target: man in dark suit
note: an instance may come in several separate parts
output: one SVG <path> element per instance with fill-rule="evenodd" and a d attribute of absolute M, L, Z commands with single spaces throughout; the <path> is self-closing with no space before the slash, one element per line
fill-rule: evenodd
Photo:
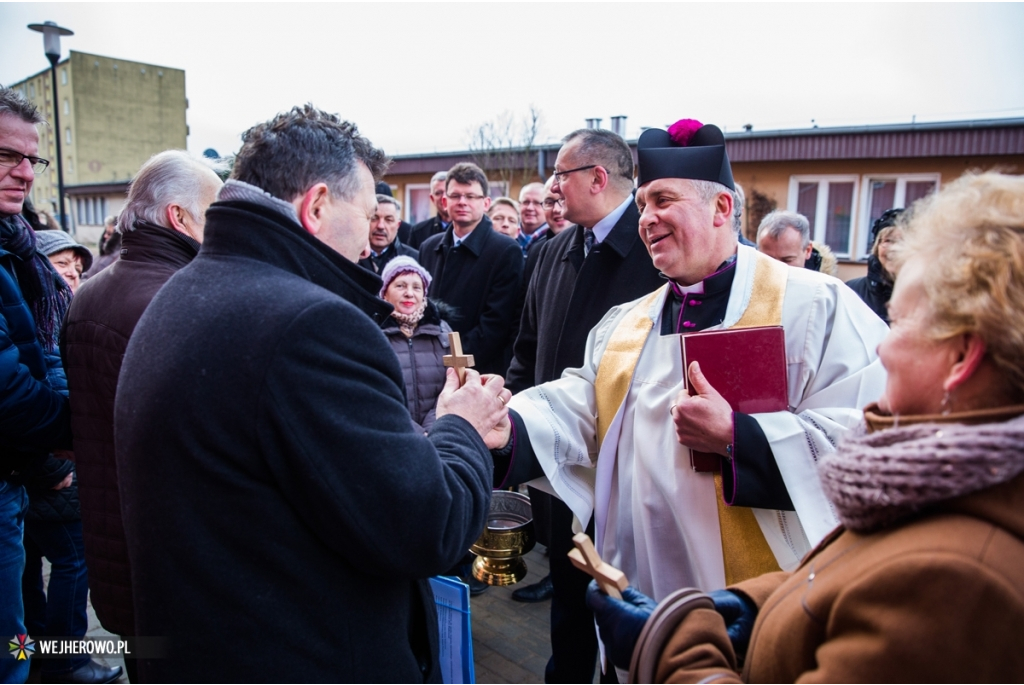
<path fill-rule="evenodd" d="M 369 256 L 359 260 L 358 264 L 380 275 L 387 263 L 397 256 L 408 256 L 418 260 L 419 256 L 418 250 L 406 246 L 399 235 L 401 204 L 390 195 L 378 194 L 376 198 L 377 202 L 377 208 L 371 221 L 369 238 L 370 250 Z"/>
<path fill-rule="evenodd" d="M 513 359 L 507 375 L 507 385 L 514 393 L 560 377 L 565 368 L 582 366 L 586 339 L 590 331 L 609 309 L 647 294 L 663 284 L 638 233 L 639 214 L 633 199 L 633 162 L 630 149 L 621 137 L 607 130 L 582 129 L 565 136 L 556 160 L 552 194 L 563 197 L 565 218 L 577 224 L 546 240 L 541 246 L 529 285 Z M 545 682 L 592 682 L 597 652 L 593 618 L 583 599 L 590 577 L 574 568 L 566 556 L 572 546 L 572 513 L 560 500 L 550 498 L 550 570 L 554 592 L 551 617 L 552 656 L 546 669 Z M 546 495 L 532 489 L 531 496 L 543 510 Z"/>
<path fill-rule="evenodd" d="M 418 249 L 427 238 L 444 232 L 450 224 L 450 218 L 444 205 L 443 200 L 447 175 L 447 171 L 439 171 L 431 178 L 429 202 L 437 214 L 413 226 L 407 244 L 411 247 Z"/>
<path fill-rule="evenodd" d="M 489 218 L 484 214 L 490 203 L 488 182 L 482 170 L 472 163 L 460 163 L 448 171 L 443 202 L 452 222 L 443 234 L 434 235 L 420 246 L 420 261 L 433 277 L 431 296 L 453 307 L 454 313 L 446 318 L 452 329 L 460 332 L 464 351 L 473 355 L 479 372 L 501 374 L 507 369 L 510 353 L 510 339 L 515 321 L 517 301 L 524 265 L 521 249 L 515 241 L 494 231 Z"/>

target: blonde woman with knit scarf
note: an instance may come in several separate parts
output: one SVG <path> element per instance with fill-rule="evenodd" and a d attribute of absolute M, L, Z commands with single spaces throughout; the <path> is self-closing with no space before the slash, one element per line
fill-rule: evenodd
<path fill-rule="evenodd" d="M 1024 682 L 1024 363 L 1024 177 L 989 173 L 965 176 L 913 207 L 903 221 L 904 240 L 893 260 L 897 276 L 889 308 L 893 327 L 878 351 L 889 378 L 880 402 L 865 409 L 866 431 L 819 459 L 820 478 L 842 524 L 809 553 L 795 571 L 769 574 L 711 594 L 680 591 L 656 607 L 630 588 L 620 602 L 594 590 L 589 597 L 611 658 L 632 667 L 631 679 L 643 682 Z"/>

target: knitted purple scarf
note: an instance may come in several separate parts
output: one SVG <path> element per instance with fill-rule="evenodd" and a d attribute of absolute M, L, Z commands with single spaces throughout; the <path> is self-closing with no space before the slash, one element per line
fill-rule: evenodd
<path fill-rule="evenodd" d="M 840 519 L 847 528 L 859 532 L 868 532 L 888 526 L 937 503 L 971 493 L 1008 481 L 1024 471 L 1024 415 L 1008 421 L 973 425 L 928 423 L 899 427 L 848 439 L 840 445 L 838 451 L 820 458 L 819 473 L 826 494 L 835 506 Z"/>
<path fill-rule="evenodd" d="M 70 288 L 55 270 L 47 257 L 37 252 L 35 233 L 28 223 L 17 214 L 0 221 L 0 247 L 17 257 L 13 264 L 21 292 L 33 315 L 40 344 L 45 352 L 54 353 L 58 348 L 58 337 L 61 325 L 71 301 L 72 294 Z"/>

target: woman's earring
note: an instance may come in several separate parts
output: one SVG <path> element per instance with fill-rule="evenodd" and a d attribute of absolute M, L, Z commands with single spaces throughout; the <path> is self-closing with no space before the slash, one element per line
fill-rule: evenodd
<path fill-rule="evenodd" d="M 952 394 L 950 390 L 946 390 L 940 406 L 942 415 L 947 415 L 951 412 L 952 398 Z"/>

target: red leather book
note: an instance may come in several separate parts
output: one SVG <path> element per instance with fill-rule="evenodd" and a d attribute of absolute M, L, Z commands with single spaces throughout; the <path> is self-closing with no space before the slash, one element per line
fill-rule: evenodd
<path fill-rule="evenodd" d="M 749 414 L 780 411 L 788 409 L 788 397 L 784 330 L 780 325 L 705 332 L 683 335 L 681 340 L 684 380 L 691 396 L 696 394 L 686 374 L 691 362 L 697 361 L 706 379 L 729 403 L 733 411 Z M 720 471 L 722 456 L 691 450 L 691 465 L 696 472 Z"/>

